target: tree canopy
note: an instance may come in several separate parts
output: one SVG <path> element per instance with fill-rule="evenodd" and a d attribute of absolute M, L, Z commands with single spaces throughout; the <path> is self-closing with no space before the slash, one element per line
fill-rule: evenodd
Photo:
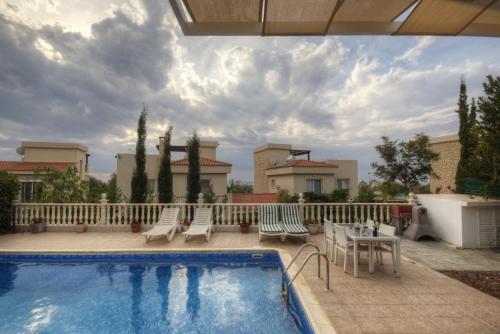
<path fill-rule="evenodd" d="M 34 172 L 34 178 L 42 182 L 42 190 L 34 195 L 34 202 L 53 203 L 79 203 L 86 202 L 89 186 L 89 182 L 80 179 L 79 173 L 76 167 L 71 167 L 62 171 L 51 168 L 40 169 Z"/>
<path fill-rule="evenodd" d="M 171 166 L 171 142 L 172 126 L 169 126 L 166 131 L 163 142 L 163 151 L 161 152 L 159 173 L 158 178 L 158 199 L 160 203 L 171 203 L 173 200 L 173 180 Z"/>
<path fill-rule="evenodd" d="M 146 126 L 147 111 L 145 106 L 141 113 L 138 121 L 137 136 L 135 159 L 135 166 L 131 182 L 131 203 L 146 203 L 148 195 L 147 183 L 148 185 L 147 175 L 145 170 L 146 166 L 146 150 L 145 143 L 147 135 Z"/>
<path fill-rule="evenodd" d="M 188 165 L 187 188 L 187 203 L 196 203 L 198 198 L 198 194 L 201 192 L 200 177 L 199 147 L 200 143 L 199 138 L 195 132 L 192 137 L 188 142 L 187 148 L 188 158 Z"/>
<path fill-rule="evenodd" d="M 412 139 L 405 141 L 391 140 L 386 136 L 382 137 L 382 144 L 376 146 L 375 148 L 381 158 L 384 162 L 383 164 L 375 163 L 371 163 L 374 170 L 374 174 L 385 182 L 392 183 L 397 182 L 401 184 L 407 192 L 411 191 L 421 183 L 428 180 L 429 175 L 435 175 L 431 166 L 431 162 L 437 160 L 439 155 L 430 149 L 429 138 L 426 134 L 419 133 Z"/>

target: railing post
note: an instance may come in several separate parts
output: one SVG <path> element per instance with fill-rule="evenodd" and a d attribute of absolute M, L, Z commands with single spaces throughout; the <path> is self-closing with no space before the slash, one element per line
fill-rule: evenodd
<path fill-rule="evenodd" d="M 198 203 L 198 207 L 202 207 L 204 203 L 204 200 L 203 193 L 199 193 L 197 203 Z"/>
<path fill-rule="evenodd" d="M 21 202 L 17 199 L 12 201 L 12 206 L 11 223 L 11 228 L 14 233 L 15 229 L 17 217 L 16 218 L 17 209 L 17 204 Z"/>
<path fill-rule="evenodd" d="M 417 196 L 413 193 L 409 193 L 408 198 L 408 202 L 412 205 L 417 205 Z"/>
<path fill-rule="evenodd" d="M 100 225 L 104 225 L 108 222 L 106 222 L 107 212 L 106 213 L 107 208 L 107 204 L 108 202 L 106 193 L 102 193 L 101 195 L 100 206 L 100 218 L 99 223 Z"/>
<path fill-rule="evenodd" d="M 299 213 L 301 221 L 302 222 L 304 222 L 305 219 L 304 214 L 304 204 L 305 202 L 303 193 L 299 193 L 299 197 L 298 201 L 299 207 Z"/>

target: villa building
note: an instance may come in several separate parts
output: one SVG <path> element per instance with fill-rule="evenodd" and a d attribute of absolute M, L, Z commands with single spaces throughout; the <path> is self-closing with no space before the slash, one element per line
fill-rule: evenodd
<path fill-rule="evenodd" d="M 455 183 L 455 179 L 457 168 L 460 158 L 460 146 L 458 134 L 453 134 L 431 138 L 430 141 L 430 149 L 439 154 L 439 160 L 431 162 L 431 166 L 437 177 L 430 177 L 430 191 L 433 193 L 453 193 L 453 191 L 456 187 Z"/>
<path fill-rule="evenodd" d="M 223 161 L 218 161 L 216 153 L 219 144 L 215 141 L 200 141 L 200 183 L 202 192 L 207 192 L 211 187 L 219 201 L 227 195 L 227 176 L 231 171 L 231 164 Z M 171 145 L 171 152 L 183 152 L 185 157 L 175 160 L 171 159 L 171 164 L 173 180 L 173 194 L 177 202 L 184 202 L 185 200 L 187 185 L 188 163 L 186 150 L 186 146 L 180 145 Z M 127 200 L 131 195 L 131 183 L 133 172 L 135 165 L 135 154 L 116 154 L 117 166 L 116 173 L 118 186 Z M 150 154 L 146 155 L 146 173 L 148 177 L 148 191 L 155 198 L 157 198 L 158 190 L 158 182 L 157 182 L 164 142 L 161 136 L 157 148 L 160 154 Z"/>
<path fill-rule="evenodd" d="M 358 173 L 356 160 L 340 160 L 314 161 L 310 160 L 310 151 L 293 149 L 291 144 L 273 144 L 269 143 L 258 147 L 253 151 L 254 163 L 254 193 L 276 193 L 281 189 L 287 189 L 291 194 L 304 192 L 329 193 L 336 189 L 349 189 L 351 198 L 357 196 Z M 301 156 L 307 156 L 307 159 L 295 159 Z"/>
<path fill-rule="evenodd" d="M 23 141 L 20 147 L 16 150 L 18 154 L 23 156 L 20 161 L 0 161 L 0 169 L 16 175 L 21 185 L 21 189 L 19 197 L 21 202 L 30 202 L 40 181 L 36 179 L 35 174 L 37 170 L 48 168 L 53 168 L 57 170 L 64 170 L 71 167 L 75 167 L 81 180 L 86 180 L 88 176 L 88 148 L 80 144 L 72 143 L 42 142 Z"/>

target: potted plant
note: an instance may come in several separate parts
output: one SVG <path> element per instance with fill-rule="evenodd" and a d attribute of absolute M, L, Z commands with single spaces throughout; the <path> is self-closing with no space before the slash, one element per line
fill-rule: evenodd
<path fill-rule="evenodd" d="M 33 218 L 29 226 L 30 228 L 30 232 L 33 233 L 40 233 L 45 231 L 46 227 L 46 223 L 44 218 Z"/>
<path fill-rule="evenodd" d="M 139 221 L 135 220 L 133 220 L 130 226 L 131 226 L 131 229 L 133 233 L 137 233 L 140 232 L 141 228 L 141 225 Z"/>
<path fill-rule="evenodd" d="M 86 224 L 82 222 L 79 220 L 77 220 L 75 225 L 74 226 L 75 232 L 77 233 L 81 233 L 85 232 L 86 228 Z"/>
<path fill-rule="evenodd" d="M 306 220 L 305 223 L 308 229 L 310 234 L 313 235 L 318 234 L 319 224 L 317 220 Z"/>
<path fill-rule="evenodd" d="M 244 218 L 240 224 L 240 229 L 241 233 L 248 233 L 249 231 L 250 224 L 249 224 Z"/>

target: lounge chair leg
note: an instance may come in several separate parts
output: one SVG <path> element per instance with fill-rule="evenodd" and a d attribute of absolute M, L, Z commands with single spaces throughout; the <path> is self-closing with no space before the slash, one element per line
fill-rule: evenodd
<path fill-rule="evenodd" d="M 333 260 L 334 260 L 334 264 L 337 265 L 338 249 L 337 245 L 335 245 L 334 255 Z"/>
<path fill-rule="evenodd" d="M 346 273 L 347 263 L 347 248 L 344 252 L 344 273 Z"/>

